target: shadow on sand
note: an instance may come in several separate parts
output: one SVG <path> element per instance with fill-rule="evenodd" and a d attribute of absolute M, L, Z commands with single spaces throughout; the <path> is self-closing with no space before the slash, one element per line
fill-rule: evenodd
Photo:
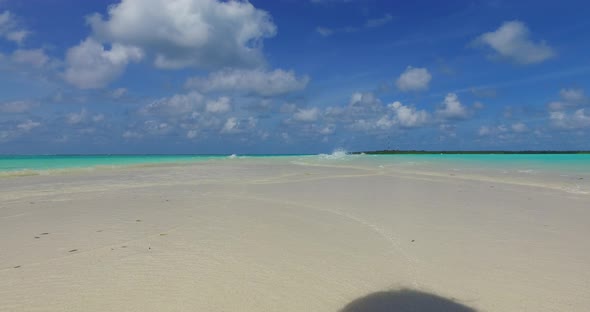
<path fill-rule="evenodd" d="M 476 312 L 476 310 L 449 299 L 432 294 L 408 289 L 402 289 L 400 290 L 376 292 L 355 300 L 345 306 L 340 312 Z"/>

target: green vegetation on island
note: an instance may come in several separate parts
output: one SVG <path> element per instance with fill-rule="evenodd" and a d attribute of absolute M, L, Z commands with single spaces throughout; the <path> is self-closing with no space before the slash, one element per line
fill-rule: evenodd
<path fill-rule="evenodd" d="M 590 154 L 590 151 L 554 151 L 550 150 L 542 151 L 535 150 L 517 151 L 509 151 L 495 150 L 465 151 L 458 150 L 444 151 L 437 151 L 415 150 L 378 150 L 376 151 L 369 151 L 353 152 L 350 154 L 367 154 L 371 155 L 388 154 Z"/>

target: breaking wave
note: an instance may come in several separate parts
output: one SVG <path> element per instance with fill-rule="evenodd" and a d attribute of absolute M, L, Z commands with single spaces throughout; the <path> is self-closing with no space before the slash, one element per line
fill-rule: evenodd
<path fill-rule="evenodd" d="M 320 154 L 318 155 L 320 159 L 331 160 L 341 160 L 349 158 L 353 156 L 355 156 L 349 153 L 344 149 L 340 148 L 334 150 L 331 154 Z"/>

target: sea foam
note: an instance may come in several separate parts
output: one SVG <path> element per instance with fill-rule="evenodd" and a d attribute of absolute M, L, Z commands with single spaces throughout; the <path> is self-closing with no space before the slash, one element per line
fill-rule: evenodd
<path fill-rule="evenodd" d="M 320 154 L 318 155 L 320 159 L 331 160 L 341 160 L 349 158 L 354 155 L 349 154 L 346 150 L 341 148 L 337 148 L 330 154 Z"/>

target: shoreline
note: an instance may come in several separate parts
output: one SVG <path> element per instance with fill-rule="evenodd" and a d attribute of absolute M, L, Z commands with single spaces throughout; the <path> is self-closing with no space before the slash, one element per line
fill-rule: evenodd
<path fill-rule="evenodd" d="M 487 182 L 536 187 L 582 195 L 590 194 L 590 172 L 567 172 L 559 169 L 547 168 L 539 170 L 493 167 L 484 168 L 478 167 L 477 163 L 468 165 L 441 161 L 437 161 L 426 163 L 392 163 L 389 159 L 373 159 L 368 156 L 364 158 L 353 158 L 358 155 L 346 156 L 352 158 L 334 158 L 330 155 L 320 156 L 310 155 L 292 156 L 262 158 L 242 156 L 191 161 L 129 164 L 123 165 L 102 165 L 90 167 L 83 167 L 61 168 L 42 170 L 0 171 L 0 181 L 16 178 L 48 177 L 71 176 L 80 176 L 98 174 L 116 174 L 120 171 L 137 171 L 143 169 L 150 169 L 159 170 L 191 167 L 210 164 L 216 165 L 223 164 L 228 165 L 271 163 L 279 163 L 289 161 L 284 164 L 298 166 L 303 170 L 308 167 L 351 169 L 379 172 L 383 174 L 401 174 L 407 177 L 420 177 L 461 179 L 478 182 Z M 385 162 L 376 162 L 381 160 Z"/>

